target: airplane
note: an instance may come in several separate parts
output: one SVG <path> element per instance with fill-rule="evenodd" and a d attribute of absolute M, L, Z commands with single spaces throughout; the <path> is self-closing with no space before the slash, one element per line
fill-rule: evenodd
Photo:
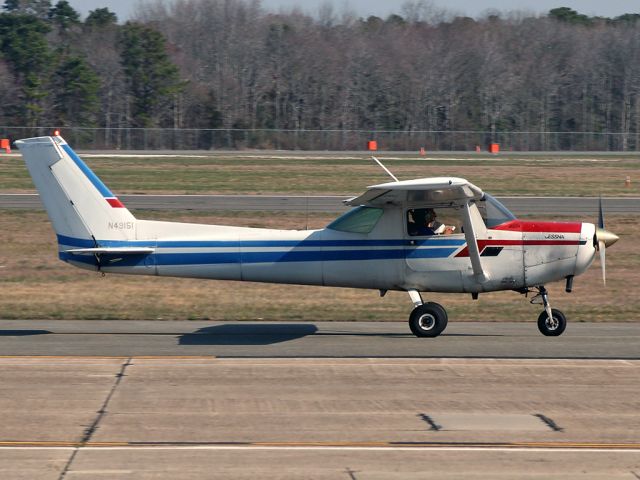
<path fill-rule="evenodd" d="M 407 292 L 414 306 L 408 321 L 410 329 L 416 337 L 438 337 L 448 324 L 448 313 L 440 304 L 423 299 L 422 293 L 435 292 L 466 293 L 477 299 L 480 293 L 507 290 L 534 296 L 530 303 L 542 303 L 543 309 L 538 318 L 538 329 L 544 336 L 559 336 L 565 331 L 567 321 L 564 314 L 551 306 L 545 284 L 565 280 L 567 293 L 571 291 L 574 277 L 585 272 L 599 251 L 604 281 L 605 277 L 605 249 L 617 241 L 619 237 L 605 229 L 601 202 L 598 224 L 577 222 L 526 221 L 518 219 L 494 197 L 463 178 L 439 177 L 400 181 L 381 164 L 394 181 L 371 186 L 361 195 L 345 200 L 345 204 L 354 207 L 323 228 L 316 230 L 285 230 L 156 221 L 137 219 L 81 159 L 60 135 L 24 139 L 16 141 L 57 236 L 59 259 L 77 267 L 98 272 L 357 288 L 379 290 L 381 297 L 389 290 Z M 437 210 L 439 216 L 451 223 L 447 234 L 416 228 L 426 210 L 433 216 Z"/>

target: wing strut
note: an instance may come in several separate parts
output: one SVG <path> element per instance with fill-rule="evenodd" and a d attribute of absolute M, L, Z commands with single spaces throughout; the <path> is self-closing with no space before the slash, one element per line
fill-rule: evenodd
<path fill-rule="evenodd" d="M 464 232 L 470 259 L 471 261 L 473 271 L 478 283 L 483 283 L 489 280 L 488 274 L 484 271 L 481 260 L 476 235 L 471 216 L 469 202 L 467 201 L 464 205 L 463 214 Z"/>

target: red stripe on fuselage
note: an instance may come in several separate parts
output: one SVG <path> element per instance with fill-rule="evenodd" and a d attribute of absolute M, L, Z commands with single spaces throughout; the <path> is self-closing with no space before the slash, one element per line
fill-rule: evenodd
<path fill-rule="evenodd" d="M 582 223 L 578 222 L 551 222 L 531 221 L 513 220 L 489 229 L 491 230 L 508 231 L 525 233 L 572 234 L 580 234 L 582 229 Z M 580 245 L 580 240 L 544 239 L 527 240 L 517 239 L 511 240 L 477 240 L 478 248 L 481 254 L 487 246 L 557 246 L 559 245 L 564 246 Z M 455 257 L 469 257 L 468 247 L 464 247 Z"/>
<path fill-rule="evenodd" d="M 532 233 L 538 232 L 541 233 L 581 233 L 582 227 L 582 223 L 578 222 L 552 222 L 530 221 L 514 220 L 491 228 L 493 230 L 512 231 L 516 231 Z"/>
<path fill-rule="evenodd" d="M 116 198 L 106 198 L 106 201 L 114 208 L 125 208 L 125 206 Z"/>

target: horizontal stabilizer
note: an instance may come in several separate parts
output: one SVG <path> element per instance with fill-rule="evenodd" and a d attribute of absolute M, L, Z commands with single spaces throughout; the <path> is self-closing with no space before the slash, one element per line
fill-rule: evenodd
<path fill-rule="evenodd" d="M 113 254 L 132 255 L 149 254 L 154 253 L 155 249 L 150 247 L 98 247 L 94 248 L 82 248 L 65 250 L 65 253 L 68 253 L 76 255 L 84 255 L 89 254 L 93 255 L 98 254 Z"/>

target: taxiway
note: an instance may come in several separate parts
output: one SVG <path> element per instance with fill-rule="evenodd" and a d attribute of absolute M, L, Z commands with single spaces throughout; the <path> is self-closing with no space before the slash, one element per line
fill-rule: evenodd
<path fill-rule="evenodd" d="M 640 407 L 637 382 L 640 374 L 640 362 L 631 360 L 316 358 L 215 358 L 211 356 L 131 356 L 127 357 L 11 356 L 0 358 L 2 424 L 0 428 L 0 469 L 3 478 L 73 479 L 118 478 L 244 479 L 307 478 L 331 479 L 514 478 L 577 478 L 632 479 L 640 474 Z"/>

